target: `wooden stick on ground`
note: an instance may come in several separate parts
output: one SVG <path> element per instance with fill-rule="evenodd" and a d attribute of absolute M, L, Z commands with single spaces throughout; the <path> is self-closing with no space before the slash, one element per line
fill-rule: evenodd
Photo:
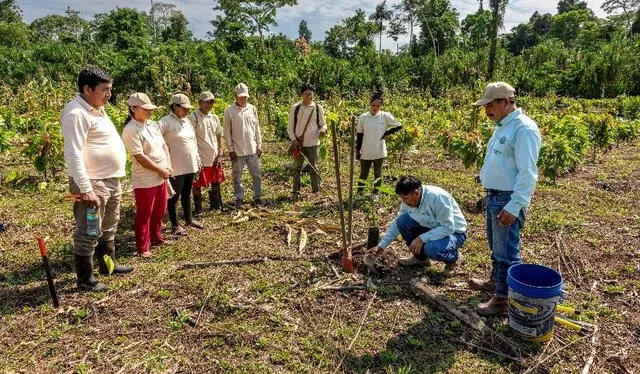
<path fill-rule="evenodd" d="M 574 340 L 557 349 L 546 357 L 538 362 L 533 366 L 523 373 L 524 374 L 528 374 L 533 372 L 541 365 L 560 352 L 577 343 L 589 336 L 587 335 L 586 335 Z"/>
<path fill-rule="evenodd" d="M 207 262 L 191 262 L 185 263 L 178 267 L 178 269 L 198 268 L 211 266 L 230 265 L 242 265 L 260 263 L 270 261 L 297 261 L 301 259 L 300 257 L 282 256 L 266 256 L 261 258 L 254 258 L 231 260 L 226 260 Z"/>
<path fill-rule="evenodd" d="M 592 365 L 593 365 L 597 351 L 597 347 L 596 345 L 597 341 L 598 327 L 599 326 L 595 325 L 591 341 L 592 345 L 592 349 L 591 353 L 584 366 L 581 372 L 581 374 L 588 374 Z"/>
<path fill-rule="evenodd" d="M 356 333 L 351 341 L 349 345 L 343 354 L 339 363 L 334 372 L 336 374 L 340 369 L 348 353 L 359 336 L 360 332 L 368 314 L 370 308 L 377 294 L 375 290 L 362 316 Z"/>
<path fill-rule="evenodd" d="M 449 314 L 458 319 L 466 325 L 481 333 L 486 338 L 490 338 L 508 349 L 513 355 L 511 356 L 520 358 L 521 354 L 517 344 L 509 339 L 491 329 L 476 313 L 467 308 L 463 309 L 455 306 L 444 296 L 435 292 L 430 286 L 418 278 L 414 278 L 409 282 L 414 293 L 433 307 Z"/>

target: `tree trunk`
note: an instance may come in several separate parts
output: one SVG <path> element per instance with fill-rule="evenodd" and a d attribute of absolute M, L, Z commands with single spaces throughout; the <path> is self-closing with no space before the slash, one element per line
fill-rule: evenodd
<path fill-rule="evenodd" d="M 493 8 L 491 38 L 491 42 L 489 54 L 488 74 L 487 75 L 489 80 L 493 80 L 494 75 L 495 71 L 495 67 L 497 48 L 497 42 L 498 30 L 500 22 L 500 6 L 498 5 Z"/>
<path fill-rule="evenodd" d="M 382 34 L 383 28 L 382 30 L 383 25 L 381 20 L 380 22 L 380 26 L 379 24 L 380 31 L 379 38 L 379 55 L 381 52 L 381 44 Z"/>
<path fill-rule="evenodd" d="M 412 19 L 410 22 L 410 33 L 409 50 L 409 54 L 413 53 L 412 52 L 412 48 L 413 34 L 413 25 L 414 23 Z"/>
<path fill-rule="evenodd" d="M 439 55 L 437 45 L 434 37 L 429 26 L 429 24 L 427 20 L 425 23 L 427 27 L 428 32 L 432 41 L 433 49 L 437 57 Z"/>

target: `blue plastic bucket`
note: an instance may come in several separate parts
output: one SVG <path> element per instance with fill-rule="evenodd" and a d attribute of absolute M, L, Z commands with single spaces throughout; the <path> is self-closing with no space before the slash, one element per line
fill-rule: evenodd
<path fill-rule="evenodd" d="M 545 266 L 534 264 L 518 264 L 509 268 L 507 278 L 509 307 L 508 312 L 510 328 L 527 340 L 534 341 L 547 341 L 552 338 L 556 306 L 559 302 L 561 296 L 563 280 L 561 275 L 553 269 Z"/>

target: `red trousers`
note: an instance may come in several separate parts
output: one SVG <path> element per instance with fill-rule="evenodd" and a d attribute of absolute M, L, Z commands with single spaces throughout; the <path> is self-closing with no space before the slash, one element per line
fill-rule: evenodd
<path fill-rule="evenodd" d="M 167 181 L 160 185 L 148 188 L 140 188 L 134 189 L 135 201 L 135 213 L 134 228 L 137 252 L 142 253 L 148 251 L 151 244 L 162 244 L 164 241 L 162 237 L 162 220 L 167 208 Z"/>
<path fill-rule="evenodd" d="M 219 166 L 203 167 L 200 171 L 199 178 L 193 183 L 193 187 L 197 188 L 208 187 L 213 183 L 221 183 L 225 181 L 223 166 Z"/>

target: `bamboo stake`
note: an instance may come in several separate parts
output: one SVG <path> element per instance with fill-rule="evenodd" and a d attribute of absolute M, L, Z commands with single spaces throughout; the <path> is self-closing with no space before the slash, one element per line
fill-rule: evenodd
<path fill-rule="evenodd" d="M 353 218 L 353 196 L 354 174 L 354 165 L 355 159 L 354 155 L 355 149 L 355 124 L 356 120 L 355 116 L 352 116 L 351 121 L 350 132 L 351 136 L 350 147 L 350 162 L 349 197 L 349 203 L 348 226 L 348 246 L 351 247 L 352 246 L 353 232 L 353 224 L 352 226 Z"/>
<path fill-rule="evenodd" d="M 334 152 L 336 178 L 338 197 L 338 201 L 340 213 L 341 234 L 343 247 L 343 254 L 341 262 L 343 269 L 348 272 L 353 272 L 353 260 L 347 246 L 347 242 L 345 226 L 344 210 L 341 186 L 339 156 L 339 152 L 337 140 L 337 136 L 338 124 L 335 122 L 332 131 L 332 137 Z"/>

